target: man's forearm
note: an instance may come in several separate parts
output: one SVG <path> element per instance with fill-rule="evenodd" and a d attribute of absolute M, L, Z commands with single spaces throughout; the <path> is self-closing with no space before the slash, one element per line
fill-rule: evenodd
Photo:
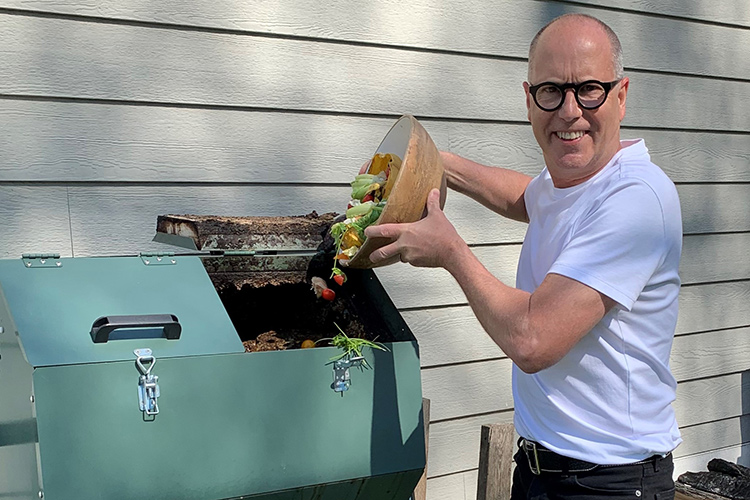
<path fill-rule="evenodd" d="M 508 218 L 520 221 L 527 222 L 528 218 L 523 196 L 531 177 L 512 170 L 496 167 L 488 167 L 448 152 L 441 152 L 441 157 L 446 174 L 448 187 L 468 196 L 494 211 Z"/>
<path fill-rule="evenodd" d="M 526 334 L 531 294 L 506 285 L 489 272 L 467 246 L 453 250 L 451 261 L 444 267 L 456 280 L 461 287 L 475 315 L 486 332 L 501 349 L 520 367 L 526 371 L 536 371 L 531 358 L 535 353 L 533 344 L 535 340 Z"/>
<path fill-rule="evenodd" d="M 548 274 L 533 294 L 505 285 L 488 271 L 465 244 L 455 243 L 443 259 L 445 269 L 456 279 L 480 323 L 493 340 L 524 372 L 531 373 L 547 368 L 558 361 L 615 306 L 615 302 L 594 289 L 575 280 L 553 273 Z"/>

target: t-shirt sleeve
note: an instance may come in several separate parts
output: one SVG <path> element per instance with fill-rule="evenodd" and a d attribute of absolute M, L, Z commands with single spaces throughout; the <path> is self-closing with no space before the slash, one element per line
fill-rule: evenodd
<path fill-rule="evenodd" d="M 532 179 L 527 186 L 524 192 L 524 201 L 527 212 L 527 216 L 531 219 L 533 217 L 534 213 L 535 204 L 530 201 L 534 199 L 539 195 L 540 186 L 541 182 L 540 178 L 546 173 L 543 170 L 540 174 L 532 178 Z"/>
<path fill-rule="evenodd" d="M 645 182 L 635 179 L 622 182 L 617 188 L 608 193 L 594 209 L 583 217 L 549 272 L 565 276 L 585 284 L 616 301 L 626 310 L 630 310 L 650 278 L 665 259 L 669 246 L 666 235 L 663 208 L 656 193 Z"/>

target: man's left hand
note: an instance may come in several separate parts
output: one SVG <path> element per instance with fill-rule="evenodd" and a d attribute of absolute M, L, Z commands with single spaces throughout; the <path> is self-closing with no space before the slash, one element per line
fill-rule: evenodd
<path fill-rule="evenodd" d="M 440 207 L 440 193 L 439 189 L 433 189 L 429 194 L 426 202 L 427 214 L 424 218 L 414 223 L 386 224 L 377 225 L 368 227 L 364 232 L 367 237 L 381 237 L 393 241 L 370 254 L 370 259 L 374 264 L 389 259 L 399 255 L 401 261 L 420 267 L 448 267 L 457 247 L 465 244 Z"/>

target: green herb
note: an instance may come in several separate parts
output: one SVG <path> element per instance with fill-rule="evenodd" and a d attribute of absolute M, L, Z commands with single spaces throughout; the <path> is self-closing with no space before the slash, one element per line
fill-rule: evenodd
<path fill-rule="evenodd" d="M 340 333 L 330 339 L 322 339 L 317 342 L 326 340 L 330 341 L 333 346 L 343 350 L 343 353 L 330 359 L 333 362 L 346 358 L 360 357 L 364 357 L 362 351 L 365 348 L 380 349 L 378 350 L 388 351 L 387 347 L 381 343 L 359 338 L 347 336 L 345 332 L 335 323 L 334 324 Z M 365 359 L 362 359 L 362 366 L 369 368 L 369 365 Z"/>
<path fill-rule="evenodd" d="M 340 238 L 346 230 L 347 226 L 344 222 L 340 222 L 333 224 L 330 229 L 330 233 L 334 238 L 339 237 L 340 240 Z"/>
<path fill-rule="evenodd" d="M 335 224 L 331 227 L 330 232 L 334 239 L 336 249 L 335 252 L 335 256 L 338 256 L 341 252 L 341 247 L 342 243 L 343 235 L 347 228 L 346 224 L 340 222 Z M 344 273 L 338 266 L 338 259 L 334 258 L 334 262 L 332 272 L 329 278 L 333 278 L 335 275 L 340 274 L 346 277 Z"/>

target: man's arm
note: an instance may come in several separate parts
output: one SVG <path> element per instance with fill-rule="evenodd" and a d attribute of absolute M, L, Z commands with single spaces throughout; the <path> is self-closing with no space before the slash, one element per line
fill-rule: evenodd
<path fill-rule="evenodd" d="M 577 342 L 591 330 L 616 303 L 608 297 L 582 283 L 558 274 L 548 274 L 538 288 L 532 293 L 509 287 L 493 276 L 476 258 L 467 246 L 453 253 L 446 263 L 446 268 L 458 282 L 475 314 L 485 330 L 522 371 L 532 373 L 550 367 L 567 354 Z"/>
<path fill-rule="evenodd" d="M 368 237 L 377 236 L 392 239 L 392 243 L 373 252 L 370 257 L 374 263 L 399 254 L 402 261 L 421 267 L 443 267 L 457 280 L 480 323 L 497 345 L 525 372 L 532 373 L 551 366 L 561 359 L 615 304 L 613 300 L 582 283 L 557 274 L 549 274 L 532 294 L 506 285 L 491 274 L 474 255 L 439 208 L 439 190 L 433 190 L 427 199 L 428 216 L 418 222 L 407 224 L 390 224 L 371 226 L 365 230 Z"/>
<path fill-rule="evenodd" d="M 508 218 L 528 223 L 528 217 L 524 200 L 524 193 L 532 177 L 512 170 L 496 167 L 485 166 L 452 153 L 442 151 L 441 156 L 446 175 L 448 187 L 468 196 L 490 209 Z"/>

